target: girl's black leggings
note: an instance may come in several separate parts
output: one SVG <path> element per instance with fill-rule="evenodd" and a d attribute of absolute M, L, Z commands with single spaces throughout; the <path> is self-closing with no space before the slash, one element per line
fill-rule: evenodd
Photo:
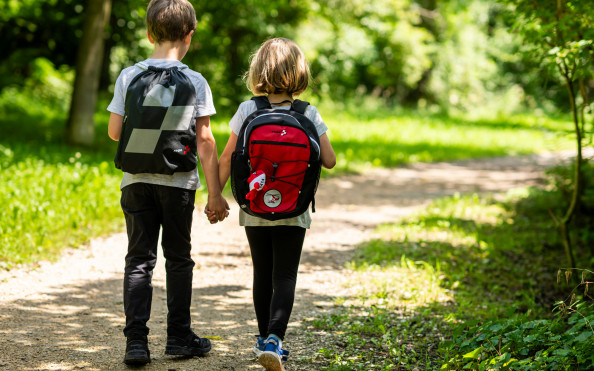
<path fill-rule="evenodd" d="M 273 226 L 269 227 L 245 227 L 247 237 L 249 242 L 253 264 L 253 298 L 260 336 L 266 337 L 271 334 L 284 338 L 294 301 L 297 275 L 306 229 L 294 226 Z"/>

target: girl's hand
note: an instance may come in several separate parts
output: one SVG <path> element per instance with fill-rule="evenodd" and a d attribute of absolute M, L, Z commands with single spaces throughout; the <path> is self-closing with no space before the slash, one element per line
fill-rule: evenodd
<path fill-rule="evenodd" d="M 211 224 L 215 224 L 219 221 L 217 217 L 215 212 L 211 210 L 208 210 L 207 207 L 205 207 L 204 212 Z"/>

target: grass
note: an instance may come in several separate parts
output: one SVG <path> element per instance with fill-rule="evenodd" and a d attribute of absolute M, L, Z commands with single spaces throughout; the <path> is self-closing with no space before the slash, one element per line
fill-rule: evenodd
<path fill-rule="evenodd" d="M 120 229 L 122 225 L 119 207 L 119 176 L 110 162 L 109 149 L 97 147 L 92 149 L 76 148 L 65 145 L 62 140 L 65 115 L 34 99 L 5 92 L 0 110 L 1 117 L 0 126 L 3 134 L 0 140 L 0 164 L 2 180 L 0 184 L 0 202 L 3 206 L 3 211 L 0 215 L 0 267 L 9 267 L 15 264 L 31 262 L 41 259 L 52 259 L 63 247 L 80 245 L 93 237 Z"/>
<path fill-rule="evenodd" d="M 340 299 L 337 314 L 317 318 L 306 325 L 312 328 L 331 330 L 333 346 L 326 346 L 319 352 L 326 370 L 465 369 L 559 369 L 588 367 L 594 347 L 594 333 L 588 323 L 594 323 L 594 305 L 580 301 L 580 294 L 591 301 L 593 297 L 584 295 L 585 284 L 579 281 L 557 282 L 557 273 L 565 258 L 556 230 L 548 211 L 559 212 L 564 204 L 560 193 L 533 189 L 517 189 L 502 197 L 467 195 L 437 200 L 419 214 L 399 222 L 380 226 L 377 231 L 382 237 L 362 244 L 347 268 L 352 271 L 350 286 L 351 296 Z M 574 235 L 580 267 L 591 267 L 594 263 L 591 248 L 593 237 L 588 233 L 592 220 L 590 215 Z M 594 280 L 592 271 L 584 271 L 584 282 Z M 554 316 L 551 311 L 556 307 L 559 312 L 565 307 L 566 314 Z M 572 299 L 570 294 L 575 286 L 578 297 Z"/>
<path fill-rule="evenodd" d="M 392 167 L 417 162 L 434 162 L 470 159 L 474 158 L 519 155 L 544 151 L 571 148 L 572 144 L 568 137 L 567 130 L 572 128 L 566 120 L 526 115 L 488 118 L 450 117 L 444 115 L 406 111 L 398 114 L 385 108 L 369 111 L 356 112 L 354 107 L 346 111 L 330 110 L 325 112 L 323 104 L 320 109 L 322 116 L 329 127 L 329 135 L 337 156 L 336 173 L 359 171 L 370 166 L 383 167 Z"/>
<path fill-rule="evenodd" d="M 96 117 L 96 143 L 90 148 L 68 146 L 63 141 L 67 107 L 66 94 L 58 94 L 47 88 L 41 96 L 6 87 L 0 97 L 0 162 L 2 181 L 0 185 L 0 200 L 4 207 L 0 220 L 0 268 L 52 258 L 64 247 L 80 245 L 95 236 L 122 229 L 123 220 L 119 206 L 119 184 L 122 174 L 113 167 L 113 158 L 117 144 L 106 136 L 109 113 L 103 109 L 109 104 L 106 96 L 99 102 Z M 338 157 L 337 167 L 325 175 L 338 175 L 364 169 L 370 166 L 395 166 L 417 161 L 442 161 L 476 157 L 511 155 L 546 150 L 564 148 L 570 145 L 564 130 L 569 127 L 565 121 L 528 116 L 494 120 L 465 119 L 405 112 L 397 114 L 388 109 L 351 112 L 326 109 L 324 117 L 331 130 L 331 138 Z M 213 131 L 221 154 L 229 134 L 228 117 L 218 115 L 213 118 Z M 198 202 L 204 202 L 204 190 L 198 192 Z"/>

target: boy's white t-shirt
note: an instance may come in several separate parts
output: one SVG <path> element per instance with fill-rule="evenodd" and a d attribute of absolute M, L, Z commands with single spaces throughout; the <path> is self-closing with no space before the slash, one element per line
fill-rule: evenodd
<path fill-rule="evenodd" d="M 311 224 L 311 217 L 308 210 L 297 217 L 272 221 L 252 216 L 240 209 L 239 220 L 240 226 L 297 226 L 308 229 Z M 238 136 L 245 119 L 251 114 L 257 110 L 257 106 L 253 100 L 249 100 L 241 103 L 237 111 L 229 123 L 231 130 Z M 318 137 L 327 132 L 328 128 L 322 120 L 321 116 L 315 106 L 309 105 L 305 112 L 305 116 L 313 122 L 317 130 Z M 275 106 L 274 109 L 289 109 L 291 106 Z"/>
<path fill-rule="evenodd" d="M 195 117 L 211 116 L 216 113 L 210 88 L 206 80 L 201 74 L 190 69 L 188 66 L 177 60 L 163 59 L 147 59 L 123 70 L 122 71 L 116 81 L 113 98 L 107 109 L 110 112 L 123 116 L 125 115 L 125 100 L 128 87 L 133 78 L 140 73 L 146 70 L 150 66 L 161 68 L 177 67 L 190 79 L 196 90 L 196 112 Z M 193 190 L 195 190 L 200 187 L 200 183 L 198 173 L 198 168 L 188 172 L 177 172 L 172 175 L 143 173 L 137 174 L 133 174 L 124 172 L 122 181 L 120 187 L 121 190 L 126 186 L 135 183 L 145 183 L 161 185 Z"/>

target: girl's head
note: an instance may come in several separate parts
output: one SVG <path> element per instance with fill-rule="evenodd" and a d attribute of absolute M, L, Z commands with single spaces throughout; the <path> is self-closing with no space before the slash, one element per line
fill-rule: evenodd
<path fill-rule="evenodd" d="M 285 93 L 291 96 L 300 94 L 307 88 L 310 77 L 309 67 L 303 53 L 294 41 L 284 38 L 276 38 L 265 41 L 258 50 L 252 57 L 250 66 L 247 76 L 247 87 L 254 95 L 273 94 L 280 94 Z"/>

